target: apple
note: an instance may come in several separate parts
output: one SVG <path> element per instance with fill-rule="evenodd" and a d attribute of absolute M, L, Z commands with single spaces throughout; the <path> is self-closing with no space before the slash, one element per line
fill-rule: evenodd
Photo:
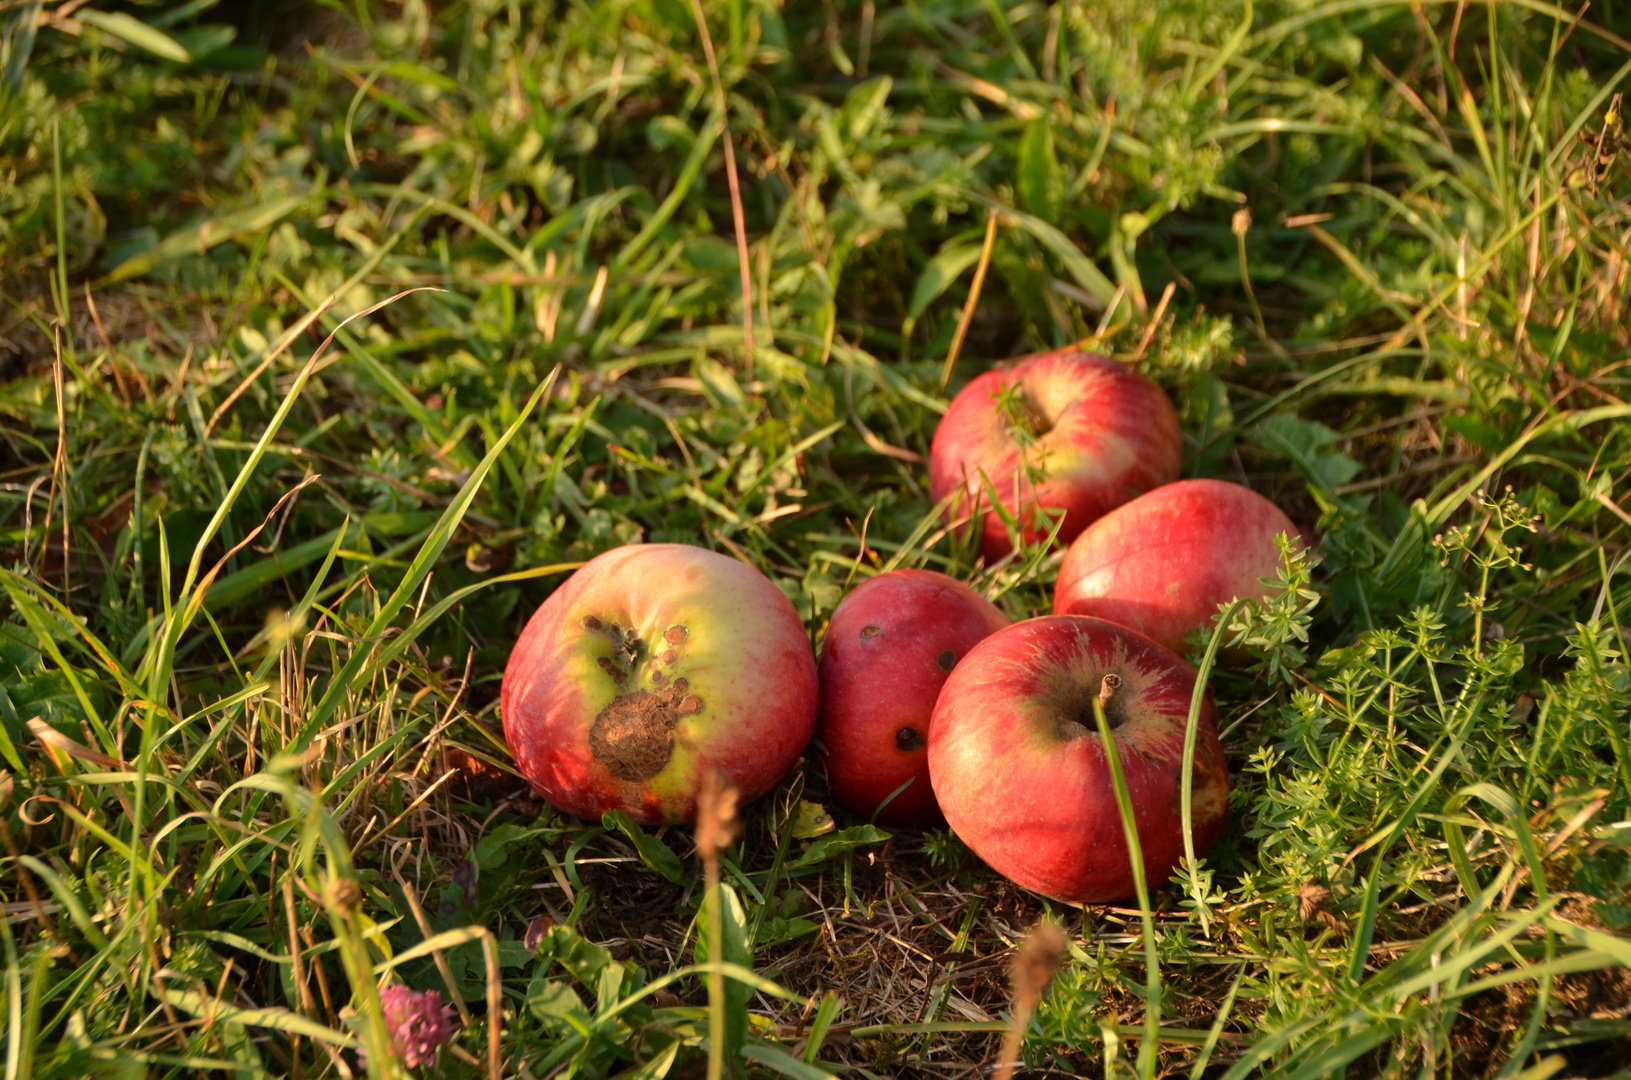
<path fill-rule="evenodd" d="M 929 466 L 931 490 L 937 503 L 956 493 L 948 509 L 954 520 L 968 514 L 977 523 L 986 560 L 996 561 L 1013 549 L 1006 524 L 991 506 L 991 495 L 1017 519 L 1027 543 L 1047 537 L 1051 516 L 1064 515 L 1058 541 L 1068 543 L 1093 521 L 1136 496 L 1177 479 L 1182 465 L 1182 436 L 1176 412 L 1163 391 L 1147 377 L 1116 361 L 1080 350 L 1068 349 L 1028 357 L 975 378 L 952 401 L 933 436 Z"/>
<path fill-rule="evenodd" d="M 1160 884 L 1180 862 L 1183 852 L 1180 788 L 1185 730 L 1197 673 L 1183 659 L 1143 635 L 1101 619 L 1066 615 L 1027 619 L 987 637 L 956 667 L 942 689 L 929 728 L 928 761 L 933 788 L 951 828 L 984 862 L 1025 888 L 1068 903 L 1105 903 L 1132 896 L 1135 885 L 1108 761 L 1092 710 L 1094 697 L 1102 699 L 1131 800 L 1148 883 Z M 1193 764 L 1192 819 L 1197 858 L 1218 837 L 1227 815 L 1228 776 L 1209 693 L 1200 712 Z"/>
<path fill-rule="evenodd" d="M 1262 579 L 1274 579 L 1282 564 L 1276 537 L 1283 533 L 1295 539 L 1300 535 L 1290 519 L 1269 500 L 1241 485 L 1210 478 L 1171 483 L 1125 504 L 1092 524 L 1073 541 L 1061 565 L 1054 593 L 1054 613 L 1084 615 L 1107 619 L 1141 632 L 1175 652 L 1184 652 L 1187 631 L 1209 627 L 1219 605 L 1235 598 L 1263 599 L 1273 591 Z"/>
<path fill-rule="evenodd" d="M 934 571 L 907 569 L 882 572 L 850 592 L 835 609 L 825 636 L 819 665 L 820 702 L 816 733 L 825 748 L 827 772 L 834 800 L 857 815 L 889 825 L 923 827 L 942 821 L 929 780 L 926 751 L 928 726 L 941 687 L 957 663 L 981 640 L 1010 623 L 998 608 L 970 586 Z"/>
<path fill-rule="evenodd" d="M 814 728 L 818 687 L 813 651 L 799 616 L 778 587 L 751 566 L 708 550 L 681 544 L 638 544 L 607 551 L 584 564 L 536 610 L 509 657 L 501 689 L 503 729 L 519 770 L 545 799 L 566 813 L 597 821 L 608 810 L 623 809 L 644 825 L 692 821 L 702 778 L 716 768 L 749 800 L 767 792 L 799 758 Z"/>

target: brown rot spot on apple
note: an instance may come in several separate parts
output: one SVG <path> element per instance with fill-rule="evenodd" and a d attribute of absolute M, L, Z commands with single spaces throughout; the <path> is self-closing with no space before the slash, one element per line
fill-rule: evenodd
<path fill-rule="evenodd" d="M 910 752 L 922 748 L 925 744 L 923 737 L 916 729 L 910 726 L 904 726 L 896 734 L 895 741 L 898 749 L 903 752 Z"/>
<path fill-rule="evenodd" d="M 673 679 L 672 687 L 673 691 L 678 694 L 685 694 L 688 689 L 688 681 L 683 677 Z"/>
<path fill-rule="evenodd" d="M 589 743 L 592 754 L 614 777 L 637 784 L 656 776 L 667 764 L 672 754 L 674 739 L 672 727 L 681 714 L 673 705 L 648 692 L 642 691 L 618 696 L 598 714 L 589 731 Z"/>
<path fill-rule="evenodd" d="M 616 684 L 621 685 L 626 681 L 628 674 L 626 670 L 618 666 L 608 657 L 598 657 L 597 662 L 598 666 L 609 675 Z"/>
<path fill-rule="evenodd" d="M 676 625 L 665 631 L 663 636 L 665 641 L 670 645 L 676 646 L 684 642 L 688 635 L 688 631 L 686 627 L 682 625 Z"/>
<path fill-rule="evenodd" d="M 677 653 L 673 648 L 669 648 L 662 654 L 660 659 L 662 664 L 673 664 L 677 659 Z"/>
<path fill-rule="evenodd" d="M 883 632 L 877 624 L 869 624 L 860 631 L 860 637 L 864 640 L 877 636 Z"/>
<path fill-rule="evenodd" d="M 1202 755 L 1197 755 L 1194 766 L 1191 801 L 1193 820 L 1197 826 L 1207 826 L 1226 815 L 1228 794 L 1231 786 L 1227 770 L 1220 761 L 1203 759 Z M 1182 813 L 1182 785 L 1175 785 L 1171 799 L 1171 812 L 1176 816 Z"/>
<path fill-rule="evenodd" d="M 936 661 L 941 670 L 949 673 L 955 665 L 957 657 L 954 651 L 950 649 L 946 649 L 939 654 Z"/>
<path fill-rule="evenodd" d="M 703 701 L 695 695 L 687 695 L 678 703 L 677 710 L 680 716 L 686 716 L 693 715 L 701 711 L 703 707 Z"/>

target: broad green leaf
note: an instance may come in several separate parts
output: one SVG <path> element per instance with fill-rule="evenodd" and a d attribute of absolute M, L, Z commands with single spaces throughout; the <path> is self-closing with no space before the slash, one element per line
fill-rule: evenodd
<path fill-rule="evenodd" d="M 1052 127 L 1048 117 L 1042 116 L 1031 121 L 1027 126 L 1019 144 L 1017 186 L 1020 204 L 1030 213 L 1051 224 L 1057 225 L 1065 186 L 1061 168 L 1056 155 Z"/>
<path fill-rule="evenodd" d="M 718 405 L 740 413 L 745 412 L 747 405 L 746 396 L 731 371 L 717 361 L 705 355 L 699 355 L 693 363 L 694 376 L 702 383 L 705 393 Z"/>
<path fill-rule="evenodd" d="M 766 1042 L 760 1042 L 742 1048 L 742 1056 L 793 1080 L 832 1080 L 834 1074 L 819 1066 L 791 1055 L 776 1045 Z"/>
<path fill-rule="evenodd" d="M 831 814 L 820 804 L 801 799 L 798 803 L 795 820 L 791 829 L 791 835 L 798 839 L 812 839 L 833 831 L 835 824 Z"/>
<path fill-rule="evenodd" d="M 1029 233 L 1058 259 L 1080 288 L 1106 306 L 1116 294 L 1116 287 L 1072 241 L 1056 227 L 1036 216 L 1006 205 L 977 191 L 969 190 L 964 193 L 970 200 L 999 211 L 1005 223 L 1010 223 Z"/>
<path fill-rule="evenodd" d="M 916 284 L 908 308 L 908 318 L 915 320 L 966 270 L 978 261 L 981 249 L 980 244 L 960 244 L 944 247 L 927 263 Z"/>
<path fill-rule="evenodd" d="M 891 838 L 892 834 L 869 824 L 844 829 L 819 838 L 792 864 L 792 868 L 803 868 L 817 865 L 846 852 L 871 844 L 880 843 Z"/>
<path fill-rule="evenodd" d="M 812 1063 L 816 1060 L 831 1024 L 842 1007 L 842 1000 L 834 991 L 828 991 L 824 996 L 811 1025 L 805 1048 L 802 1056 L 805 1063 Z"/>
<path fill-rule="evenodd" d="M 148 25 L 123 12 L 106 12 L 93 9 L 83 9 L 75 12 L 75 18 L 112 36 L 137 46 L 162 58 L 180 63 L 187 63 L 193 58 L 183 47 L 167 34 Z"/>
<path fill-rule="evenodd" d="M 305 204 L 309 197 L 302 194 L 271 199 L 261 204 L 205 220 L 171 235 L 152 247 L 125 260 L 93 284 L 99 289 L 143 274 L 172 259 L 198 254 L 218 244 L 264 230 Z"/>
<path fill-rule="evenodd" d="M 511 822 L 502 824 L 496 827 L 479 841 L 473 850 L 472 857 L 479 869 L 483 871 L 494 870 L 504 866 L 509 856 L 508 848 L 512 845 L 529 841 L 550 831 L 544 828 L 531 828 Z"/>
<path fill-rule="evenodd" d="M 210 1017 L 213 1022 L 236 1026 L 261 1027 L 286 1033 L 300 1035 L 341 1048 L 356 1048 L 359 1044 L 350 1036 L 334 1030 L 289 1010 L 274 1007 L 245 1009 L 216 998 L 210 998 L 196 992 L 167 989 L 162 992 L 171 1005 L 195 1017 Z"/>
<path fill-rule="evenodd" d="M 576 1028 L 586 1028 L 592 1023 L 590 1014 L 578 993 L 566 983 L 537 975 L 528 987 L 526 998 L 527 1008 L 552 1034 L 563 1035 Z"/>
<path fill-rule="evenodd" d="M 1338 487 L 1353 479 L 1362 469 L 1361 464 L 1339 451 L 1329 451 L 1322 448 L 1339 441 L 1341 435 L 1325 425 L 1288 414 L 1279 414 L 1262 423 L 1253 433 L 1254 440 L 1260 446 L 1290 461 L 1313 487 L 1328 496 Z"/>
<path fill-rule="evenodd" d="M 894 81 L 890 76 L 880 76 L 854 86 L 847 94 L 839 112 L 839 125 L 847 144 L 852 146 L 868 135 L 882 115 Z"/>
<path fill-rule="evenodd" d="M 741 903 L 733 889 L 722 884 L 706 894 L 697 917 L 696 959 L 698 964 L 709 964 L 719 960 L 751 972 L 753 965 L 753 951 L 747 936 L 747 922 Z M 748 1006 L 753 997 L 754 987 L 734 979 L 725 979 L 724 985 L 726 1062 L 734 1062 L 740 1057 L 748 1029 Z"/>
<path fill-rule="evenodd" d="M 570 927 L 562 924 L 557 924 L 551 927 L 538 952 L 540 958 L 550 957 L 557 961 L 581 984 L 589 988 L 598 987 L 601 973 L 607 966 L 616 962 L 608 950 L 587 940 Z"/>
<path fill-rule="evenodd" d="M 603 813 L 602 824 L 607 829 L 622 832 L 633 844 L 639 857 L 646 866 L 674 884 L 683 885 L 688 883 L 680 859 L 666 844 L 650 835 L 623 810 L 617 809 Z"/>

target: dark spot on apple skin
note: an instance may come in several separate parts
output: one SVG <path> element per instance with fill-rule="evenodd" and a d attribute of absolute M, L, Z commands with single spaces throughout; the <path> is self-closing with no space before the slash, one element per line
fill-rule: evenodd
<path fill-rule="evenodd" d="M 672 648 L 668 648 L 661 656 L 661 663 L 666 664 L 671 664 L 675 662 L 677 658 L 677 652 Z"/>
<path fill-rule="evenodd" d="M 684 642 L 688 636 L 688 631 L 686 627 L 682 625 L 676 625 L 666 630 L 663 636 L 665 641 L 670 645 L 678 645 Z"/>
<path fill-rule="evenodd" d="M 941 652 L 937 657 L 936 661 L 941 670 L 949 673 L 955 665 L 957 657 L 953 650 L 948 649 Z"/>
<path fill-rule="evenodd" d="M 911 726 L 901 727 L 895 738 L 897 748 L 903 752 L 910 752 L 922 748 L 925 744 L 924 740 L 919 732 Z"/>
<path fill-rule="evenodd" d="M 860 631 L 860 637 L 864 640 L 877 636 L 882 633 L 881 628 L 875 624 L 869 624 Z"/>
<path fill-rule="evenodd" d="M 632 783 L 639 783 L 652 778 L 664 769 L 672 755 L 674 740 L 673 725 L 684 712 L 663 699 L 644 690 L 618 696 L 599 712 L 589 731 L 589 743 L 592 755 L 616 778 Z"/>
<path fill-rule="evenodd" d="M 587 629 L 594 632 L 598 632 L 603 628 L 603 624 L 598 618 L 593 615 L 586 615 L 582 620 L 582 625 Z"/>

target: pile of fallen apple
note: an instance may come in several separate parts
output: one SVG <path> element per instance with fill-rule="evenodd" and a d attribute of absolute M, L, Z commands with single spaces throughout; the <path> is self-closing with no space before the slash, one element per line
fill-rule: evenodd
<path fill-rule="evenodd" d="M 1072 350 L 1031 357 L 979 376 L 954 399 L 934 434 L 930 486 L 956 520 L 969 519 L 988 561 L 1010 553 L 1010 531 L 1069 544 L 1057 578 L 1053 615 L 1013 622 L 970 586 L 929 570 L 893 570 L 873 577 L 844 597 L 827 626 L 818 668 L 806 630 L 787 597 L 754 567 L 711 551 L 680 544 L 639 544 L 608 551 L 585 564 L 538 608 L 515 647 L 502 682 L 504 731 L 521 773 L 558 809 L 590 820 L 620 808 L 647 825 L 691 820 L 702 776 L 716 769 L 737 785 L 745 802 L 770 791 L 818 736 L 833 799 L 861 817 L 893 825 L 926 826 L 945 820 L 984 861 L 1022 886 L 1070 903 L 1118 901 L 1135 891 L 1128 849 L 1093 704 L 1098 700 L 1112 729 L 1150 883 L 1164 881 L 1183 856 L 1180 791 L 1185 734 L 1197 673 L 1178 653 L 1189 630 L 1207 627 L 1222 601 L 1260 596 L 1280 563 L 1276 537 L 1297 530 L 1276 506 L 1243 486 L 1215 480 L 1179 481 L 1182 435 L 1173 405 L 1150 379 L 1110 359 Z M 1197 854 L 1214 842 L 1226 819 L 1229 780 L 1209 694 L 1199 716 L 1192 763 L 1191 820 Z"/>

